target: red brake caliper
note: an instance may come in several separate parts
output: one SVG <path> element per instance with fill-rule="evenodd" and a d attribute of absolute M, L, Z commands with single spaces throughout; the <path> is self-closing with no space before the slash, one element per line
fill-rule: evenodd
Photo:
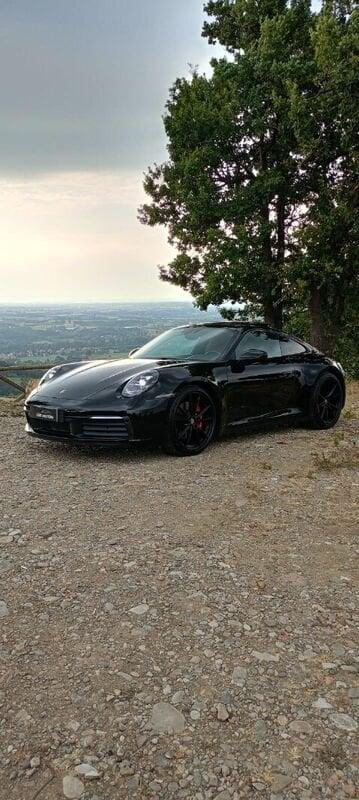
<path fill-rule="evenodd" d="M 203 421 L 201 417 L 200 418 L 201 410 L 199 399 L 197 402 L 196 412 L 195 412 L 198 416 L 197 415 L 196 423 L 195 427 L 200 430 L 203 428 Z"/>

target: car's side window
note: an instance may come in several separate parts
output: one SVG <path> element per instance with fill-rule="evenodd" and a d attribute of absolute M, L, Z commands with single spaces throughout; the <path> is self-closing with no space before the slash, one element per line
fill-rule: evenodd
<path fill-rule="evenodd" d="M 235 358 L 239 360 L 245 352 L 252 349 L 266 351 L 268 358 L 272 358 L 281 357 L 282 355 L 279 336 L 270 331 L 260 330 L 255 330 L 253 331 L 248 331 L 243 337 L 237 346 L 235 353 Z"/>
<path fill-rule="evenodd" d="M 282 354 L 284 356 L 300 355 L 306 352 L 306 348 L 296 341 L 288 337 L 283 337 L 280 342 L 281 346 Z"/>

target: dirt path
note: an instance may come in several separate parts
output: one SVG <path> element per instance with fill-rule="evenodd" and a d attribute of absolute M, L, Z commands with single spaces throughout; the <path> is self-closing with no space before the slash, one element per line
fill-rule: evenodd
<path fill-rule="evenodd" d="M 253 432 L 220 442 L 195 459 L 171 459 L 157 452 L 93 453 L 27 440 L 21 418 L 0 414 L 1 480 L 0 551 L 0 720 L 0 800 L 59 800 L 65 796 L 96 800 L 129 798 L 206 800 L 351 798 L 358 796 L 359 758 L 359 671 L 357 599 L 359 542 L 358 397 L 353 388 L 346 418 L 332 432 L 314 432 L 300 428 Z"/>

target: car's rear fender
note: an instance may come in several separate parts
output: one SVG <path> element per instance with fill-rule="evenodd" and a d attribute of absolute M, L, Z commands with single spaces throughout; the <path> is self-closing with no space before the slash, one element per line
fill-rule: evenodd
<path fill-rule="evenodd" d="M 318 381 L 323 374 L 334 374 L 339 380 L 341 384 L 343 392 L 343 403 L 342 408 L 344 408 L 346 400 L 346 387 L 344 374 L 336 365 L 336 364 L 330 361 L 330 363 L 323 363 L 321 370 L 316 370 L 314 375 L 307 374 L 307 388 L 306 407 L 305 411 L 308 412 L 310 399 L 312 395 L 313 390 Z"/>

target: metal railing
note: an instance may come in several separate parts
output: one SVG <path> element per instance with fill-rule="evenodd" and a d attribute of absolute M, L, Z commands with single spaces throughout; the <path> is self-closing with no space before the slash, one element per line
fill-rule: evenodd
<path fill-rule="evenodd" d="M 19 393 L 14 399 L 19 400 L 25 396 L 26 392 L 26 386 L 15 381 L 11 378 L 7 377 L 4 373 L 9 373 L 28 372 L 35 371 L 44 372 L 51 368 L 53 364 L 42 365 L 44 364 L 27 365 L 15 364 L 10 366 L 9 365 L 3 366 L 0 365 L 0 382 L 2 382 L 14 389 L 16 389 Z"/>

